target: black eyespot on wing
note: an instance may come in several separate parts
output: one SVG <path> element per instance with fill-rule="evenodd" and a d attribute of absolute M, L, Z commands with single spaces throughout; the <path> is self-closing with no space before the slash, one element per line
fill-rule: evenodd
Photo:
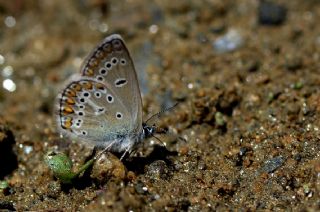
<path fill-rule="evenodd" d="M 118 63 L 118 59 L 116 58 L 112 58 L 111 63 L 112 61 L 112 64 L 116 65 Z"/>
<path fill-rule="evenodd" d="M 116 114 L 116 118 L 118 119 L 122 119 L 123 116 L 122 113 L 118 112 Z"/>
<path fill-rule="evenodd" d="M 107 96 L 107 100 L 109 103 L 113 102 L 113 97 L 110 95 Z"/>
<path fill-rule="evenodd" d="M 112 66 L 113 65 L 109 62 L 108 62 L 105 64 L 106 68 L 110 69 Z"/>
<path fill-rule="evenodd" d="M 100 98 L 101 97 L 101 93 L 100 92 L 96 92 L 94 93 L 96 97 L 96 98 Z"/>
<path fill-rule="evenodd" d="M 104 73 L 105 75 L 107 71 L 106 70 L 106 69 L 101 69 L 100 72 L 100 74 L 104 75 Z"/>
<path fill-rule="evenodd" d="M 127 82 L 127 80 L 123 78 L 119 79 L 118 78 L 115 82 L 115 86 L 117 87 L 121 87 L 125 85 Z"/>

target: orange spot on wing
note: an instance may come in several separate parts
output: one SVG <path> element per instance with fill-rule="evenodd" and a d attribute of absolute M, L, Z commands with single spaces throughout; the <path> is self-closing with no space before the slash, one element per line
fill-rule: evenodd
<path fill-rule="evenodd" d="M 109 43 L 108 43 L 104 45 L 103 50 L 107 53 L 111 53 L 112 51 L 112 45 Z"/>
<path fill-rule="evenodd" d="M 97 85 L 96 83 L 96 88 L 102 90 L 104 89 L 104 85 L 100 83 L 98 83 Z"/>
<path fill-rule="evenodd" d="M 93 86 L 91 82 L 87 82 L 83 84 L 84 88 L 88 90 L 90 90 L 94 87 Z"/>
<path fill-rule="evenodd" d="M 70 105 L 74 105 L 75 103 L 75 101 L 71 98 L 67 98 L 66 101 L 67 104 Z"/>
<path fill-rule="evenodd" d="M 89 76 L 93 76 L 94 74 L 94 73 L 93 69 L 89 68 L 87 68 L 85 72 L 85 75 Z"/>
<path fill-rule="evenodd" d="M 98 64 L 98 62 L 96 58 L 92 58 L 91 60 L 90 58 L 89 65 L 91 68 L 93 67 L 96 67 Z"/>
<path fill-rule="evenodd" d="M 73 111 L 72 107 L 68 106 L 65 106 L 63 109 L 63 111 L 64 115 L 68 115 L 69 114 L 74 113 L 74 109 Z"/>
<path fill-rule="evenodd" d="M 81 91 L 82 88 L 81 85 L 77 84 L 74 84 L 73 87 L 73 89 L 77 91 Z"/>
<path fill-rule="evenodd" d="M 76 92 L 70 89 L 69 88 L 66 92 L 66 95 L 69 97 L 76 97 Z"/>
<path fill-rule="evenodd" d="M 68 119 L 65 121 L 63 126 L 68 129 L 72 126 L 72 119 L 70 119 L 72 118 Z"/>
<path fill-rule="evenodd" d="M 104 57 L 106 54 L 104 51 L 98 50 L 97 50 L 95 54 L 95 57 L 100 59 Z"/>

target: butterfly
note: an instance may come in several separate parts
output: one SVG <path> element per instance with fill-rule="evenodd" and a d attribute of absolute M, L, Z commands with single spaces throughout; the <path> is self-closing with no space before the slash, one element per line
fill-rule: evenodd
<path fill-rule="evenodd" d="M 135 68 L 131 57 L 121 36 L 116 33 L 107 37 L 101 42 L 97 46 L 88 56 L 85 60 L 81 68 L 81 75 L 76 79 L 71 80 L 58 96 L 57 117 L 57 122 L 61 133 L 69 138 L 78 139 L 98 147 L 102 147 L 113 152 L 124 152 L 121 159 L 125 156 L 126 153 L 131 153 L 137 145 L 143 140 L 152 136 L 158 130 L 154 124 L 150 126 L 142 121 L 142 100 Z"/>

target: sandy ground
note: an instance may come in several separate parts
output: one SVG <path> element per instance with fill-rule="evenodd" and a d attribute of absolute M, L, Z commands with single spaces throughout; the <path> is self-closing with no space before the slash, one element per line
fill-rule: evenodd
<path fill-rule="evenodd" d="M 0 188 L 0 209 L 24 211 L 36 210 L 87 211 L 212 211 L 241 210 L 246 211 L 262 209 L 273 210 L 319 210 L 320 174 L 319 144 L 320 80 L 319 74 L 320 26 L 320 2 L 316 0 L 272 1 L 280 11 L 281 20 L 271 26 L 258 19 L 259 0 L 224 0 L 184 1 L 166 0 L 144 1 L 104 1 L 100 0 L 62 1 L 13 0 L 0 2 L 0 78 L 2 86 L 0 90 Z M 64 185 L 56 179 L 44 161 L 45 154 L 51 150 L 64 152 L 70 157 L 76 170 L 93 156 L 91 147 L 67 138 L 60 138 L 56 125 L 55 99 L 68 78 L 79 71 L 82 60 L 100 40 L 113 33 L 119 33 L 124 37 L 136 66 L 143 99 L 144 118 L 176 102 L 181 103 L 156 121 L 157 125 L 168 129 L 170 134 L 160 136 L 166 147 L 154 139 L 146 140 L 136 153 L 121 162 L 118 155 L 106 154 L 71 185 Z M 232 44 L 227 50 L 217 47 L 219 39 L 228 34 Z"/>

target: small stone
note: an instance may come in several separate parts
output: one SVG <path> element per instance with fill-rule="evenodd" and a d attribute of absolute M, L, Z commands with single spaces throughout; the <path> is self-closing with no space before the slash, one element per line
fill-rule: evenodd
<path fill-rule="evenodd" d="M 94 162 L 94 163 L 90 177 L 102 183 L 113 177 L 116 179 L 122 180 L 125 178 L 126 174 L 126 170 L 124 165 L 123 164 L 117 157 L 110 153 L 106 154 L 104 154 Z"/>
<path fill-rule="evenodd" d="M 10 188 L 10 186 L 8 182 L 4 180 L 5 181 L 0 181 L 0 192 L 4 194 L 5 195 L 6 195 L 10 192 L 8 192 Z"/>
<path fill-rule="evenodd" d="M 154 179 L 158 179 L 165 178 L 168 174 L 169 170 L 166 164 L 163 160 L 158 160 L 156 161 L 155 161 L 148 166 L 146 170 L 146 173 L 148 177 Z"/>
<path fill-rule="evenodd" d="M 138 194 L 143 194 L 147 193 L 147 190 L 145 188 L 147 187 L 142 183 L 144 182 L 138 181 L 135 185 L 135 189 Z"/>
<path fill-rule="evenodd" d="M 241 147 L 239 153 L 240 156 L 244 156 L 248 150 L 246 147 Z"/>
<path fill-rule="evenodd" d="M 285 59 L 285 68 L 290 71 L 295 71 L 302 68 L 303 64 L 303 62 L 301 57 L 296 55 L 287 55 Z"/>
<path fill-rule="evenodd" d="M 61 192 L 61 183 L 60 183 L 57 181 L 51 181 L 48 185 L 47 189 L 47 193 L 48 197 L 53 198 L 58 198 Z"/>
<path fill-rule="evenodd" d="M 261 0 L 258 9 L 258 20 L 260 24 L 265 25 L 280 25 L 285 21 L 287 13 L 287 9 L 283 6 L 269 1 Z"/>
<path fill-rule="evenodd" d="M 16 208 L 15 210 L 13 202 L 5 200 L 0 200 L 0 206 L 1 210 L 3 210 L 16 211 Z"/>
<path fill-rule="evenodd" d="M 296 90 L 298 90 L 302 89 L 304 84 L 302 83 L 304 82 L 299 81 L 291 85 L 292 88 Z"/>
<path fill-rule="evenodd" d="M 221 127 L 226 125 L 226 122 L 222 113 L 220 112 L 216 112 L 215 115 L 215 122 L 218 127 Z"/>
<path fill-rule="evenodd" d="M 234 29 L 230 29 L 226 34 L 216 39 L 212 44 L 214 49 L 217 53 L 225 53 L 232 52 L 240 48 L 244 43 L 244 39 L 242 35 L 238 30 Z"/>
<path fill-rule="evenodd" d="M 243 67 L 244 65 L 244 70 L 248 71 L 249 72 L 253 72 L 257 71 L 260 67 L 261 66 L 261 62 L 257 59 L 254 58 L 246 61 L 244 61 Z"/>
<path fill-rule="evenodd" d="M 262 172 L 265 172 L 270 173 L 274 171 L 280 167 L 281 166 L 282 166 L 285 161 L 285 158 L 282 156 L 279 156 L 275 157 L 271 159 L 264 162 L 264 165 L 261 169 Z"/>
<path fill-rule="evenodd" d="M 130 171 L 129 170 L 127 174 L 127 178 L 129 181 L 133 181 L 137 178 L 134 172 Z"/>

